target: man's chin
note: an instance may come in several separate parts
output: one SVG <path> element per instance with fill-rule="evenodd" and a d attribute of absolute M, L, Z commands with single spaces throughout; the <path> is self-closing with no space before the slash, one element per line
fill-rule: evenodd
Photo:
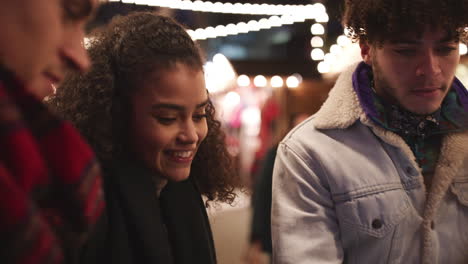
<path fill-rule="evenodd" d="M 420 115 L 423 116 L 432 114 L 436 112 L 440 107 L 422 107 L 416 108 L 412 107 L 408 108 L 405 107 L 406 110 L 416 115 Z"/>

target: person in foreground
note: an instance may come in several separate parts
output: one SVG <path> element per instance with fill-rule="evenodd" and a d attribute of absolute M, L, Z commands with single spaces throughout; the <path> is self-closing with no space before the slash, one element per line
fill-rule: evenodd
<path fill-rule="evenodd" d="M 344 71 L 338 79 L 327 100 L 316 115 L 308 119 L 286 136 L 280 145 L 274 169 L 272 215 L 273 263 L 468 263 L 468 185 L 468 91 L 454 75 L 460 59 L 459 42 L 466 42 L 468 21 L 468 1 L 350 0 L 346 1 L 343 23 L 351 39 L 359 41 L 363 61 Z"/>
<path fill-rule="evenodd" d="M 58 1 L 54 0 L 0 0 L 0 22 L 2 26 L 0 37 L 0 234 L 1 238 L 0 263 L 74 263 L 76 253 L 82 242 L 99 217 L 104 205 L 101 185 L 100 170 L 93 152 L 71 125 L 53 116 L 42 103 L 41 99 L 53 91 L 52 84 L 57 84 L 68 71 L 86 71 L 89 66 L 89 59 L 82 44 L 84 33 L 84 25 L 97 7 L 97 0 Z"/>
<path fill-rule="evenodd" d="M 137 12 L 125 17 L 119 17 L 93 35 L 89 51 L 93 65 L 89 73 L 82 75 L 78 74 L 66 80 L 49 102 L 50 106 L 58 113 L 73 122 L 95 149 L 105 171 L 105 192 L 108 205 L 105 218 L 83 252 L 81 263 L 216 263 L 215 248 L 202 194 L 210 201 L 232 202 L 235 197 L 234 189 L 238 180 L 232 161 L 224 143 L 224 136 L 219 121 L 215 120 L 215 110 L 205 87 L 202 57 L 198 48 L 182 26 L 169 18 L 146 12 Z"/>

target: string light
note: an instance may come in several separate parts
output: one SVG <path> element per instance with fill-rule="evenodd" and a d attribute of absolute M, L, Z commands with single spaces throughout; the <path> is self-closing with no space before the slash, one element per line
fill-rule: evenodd
<path fill-rule="evenodd" d="M 308 19 L 315 19 L 317 23 L 311 26 L 311 31 L 313 35 L 321 35 L 325 34 L 325 29 L 321 23 L 325 23 L 329 21 L 329 17 L 323 4 L 319 3 L 303 5 L 273 5 L 275 4 L 226 3 L 205 1 L 177 0 L 107 0 L 110 2 L 119 2 L 140 5 L 155 6 L 176 9 L 203 12 L 251 15 L 269 15 L 270 19 L 263 18 L 258 21 L 252 20 L 246 23 L 242 22 L 237 24 L 219 25 L 214 27 L 200 28 L 187 31 L 193 40 L 202 40 L 212 38 L 225 37 L 229 35 L 233 35 L 277 27 L 302 22 Z M 312 51 L 311 55 L 314 60 L 322 60 L 324 56 L 323 51 Z M 323 47 L 323 39 L 310 40 L 313 48 Z"/>
<path fill-rule="evenodd" d="M 340 59 L 340 55 L 346 50 L 350 50 L 354 43 L 346 35 L 348 30 L 344 28 L 344 34 L 337 37 L 337 43 L 330 46 L 330 52 L 322 56 L 323 52 L 322 50 L 314 49 L 311 54 L 312 59 L 315 60 L 320 61 L 317 66 L 318 72 L 324 74 L 326 73 L 339 71 L 339 68 L 343 66 L 338 64 L 343 64 L 342 60 Z M 460 43 L 459 46 L 459 54 L 462 56 L 468 54 L 468 48 L 466 44 Z M 353 47 L 353 54 L 358 53 L 359 47 Z M 355 60 L 359 58 L 355 58 L 351 60 Z M 351 57 L 348 54 L 347 57 Z"/>
<path fill-rule="evenodd" d="M 303 21 L 299 21 L 292 16 L 284 16 L 280 17 L 276 16 L 272 16 L 267 19 L 263 18 L 257 21 L 253 20 L 246 22 L 240 22 L 236 24 L 220 25 L 214 27 L 200 28 L 193 30 L 187 30 L 188 34 L 190 35 L 193 40 L 204 40 L 209 38 L 213 38 L 224 37 L 230 35 L 235 35 L 243 33 L 248 33 L 252 31 L 258 31 L 264 29 L 269 29 L 273 27 L 280 27 L 284 25 L 298 23 Z"/>
<path fill-rule="evenodd" d="M 319 62 L 317 66 L 317 70 L 322 74 L 332 72 L 338 72 L 341 65 L 336 65 L 342 63 L 342 61 L 340 58 L 340 54 L 342 54 L 345 49 L 350 49 L 354 43 L 346 36 L 348 30 L 344 28 L 344 34 L 337 37 L 336 44 L 330 45 L 330 53 L 324 54 L 323 58 L 319 59 Z M 468 53 L 468 49 L 466 44 L 460 43 L 459 46 L 459 54 L 462 56 Z M 315 58 L 320 58 L 320 51 L 315 51 Z M 359 47 L 352 49 L 355 50 L 359 50 Z M 312 58 L 314 58 L 314 54 L 311 54 Z"/>
<path fill-rule="evenodd" d="M 341 54 L 343 50 L 343 49 L 352 44 L 352 41 L 345 35 L 341 35 L 337 37 L 337 41 L 336 44 L 331 45 L 330 48 L 330 52 L 325 54 L 324 55 L 321 59 L 319 59 L 320 62 L 318 63 L 317 68 L 318 72 L 322 74 L 329 73 L 332 69 L 334 64 L 337 62 L 339 54 Z M 344 32 L 346 33 L 346 28 Z"/>
<path fill-rule="evenodd" d="M 319 3 L 303 5 L 279 5 L 269 4 L 231 3 L 227 3 L 204 1 L 174 0 L 169 1 L 167 0 L 109 0 L 109 2 L 119 2 L 131 4 L 153 6 L 164 7 L 174 9 L 187 10 L 203 12 L 252 15 L 290 15 L 299 16 L 311 19 L 313 19 L 317 16 L 324 18 L 326 14 L 326 10 L 323 4 Z"/>
<path fill-rule="evenodd" d="M 346 36 L 347 30 L 348 29 L 344 29 L 344 35 L 337 36 L 336 44 L 330 45 L 330 52 L 325 54 L 321 60 L 317 65 L 317 69 L 319 73 L 324 74 L 332 72 L 336 72 L 338 71 L 351 62 L 359 58 L 360 54 L 356 54 L 355 48 L 355 44 Z M 343 53 L 347 54 L 344 61 L 342 57 Z"/>

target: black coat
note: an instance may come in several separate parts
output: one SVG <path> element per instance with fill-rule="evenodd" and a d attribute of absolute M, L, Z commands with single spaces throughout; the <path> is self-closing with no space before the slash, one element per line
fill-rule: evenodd
<path fill-rule="evenodd" d="M 216 263 L 216 255 L 210 226 L 202 198 L 192 179 L 176 183 L 169 182 L 162 191 L 159 200 L 156 194 L 156 188 L 149 171 L 129 162 L 120 162 L 110 170 L 105 179 L 104 187 L 107 206 L 105 215 L 101 218 L 96 230 L 92 233 L 81 254 L 81 263 L 86 264 L 101 263 L 124 264 L 173 264 L 198 263 L 207 264 Z"/>

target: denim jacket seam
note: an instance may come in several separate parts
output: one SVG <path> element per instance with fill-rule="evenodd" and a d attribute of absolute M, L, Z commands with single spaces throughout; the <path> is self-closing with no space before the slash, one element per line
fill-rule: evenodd
<path fill-rule="evenodd" d="M 334 198 L 335 202 L 345 202 L 347 201 L 381 193 L 394 190 L 404 190 L 403 186 L 401 182 L 390 182 L 392 183 L 381 184 L 377 184 L 356 189 L 347 192 L 341 193 L 332 194 L 333 198 Z"/>

